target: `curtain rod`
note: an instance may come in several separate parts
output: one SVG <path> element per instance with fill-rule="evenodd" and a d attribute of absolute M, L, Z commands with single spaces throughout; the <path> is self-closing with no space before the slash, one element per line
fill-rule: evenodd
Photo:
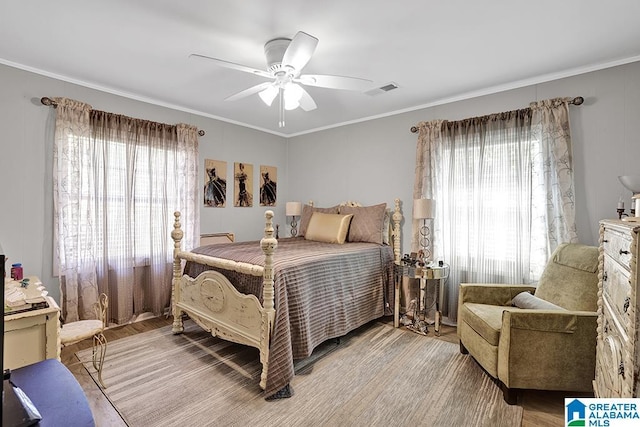
<path fill-rule="evenodd" d="M 42 97 L 40 101 L 43 105 L 48 106 L 55 108 L 56 108 L 58 104 L 57 103 L 56 101 L 48 97 Z M 205 131 L 203 130 L 198 130 L 198 135 L 202 137 L 203 136 L 205 135 Z"/>
<path fill-rule="evenodd" d="M 567 103 L 578 106 L 584 103 L 584 98 L 580 96 L 576 97 L 572 100 Z M 413 133 L 417 133 L 419 129 L 418 128 L 417 126 L 412 126 L 409 130 Z"/>

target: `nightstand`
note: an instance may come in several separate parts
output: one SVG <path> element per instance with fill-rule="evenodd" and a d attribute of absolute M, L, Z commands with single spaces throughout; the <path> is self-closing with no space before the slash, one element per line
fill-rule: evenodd
<path fill-rule="evenodd" d="M 399 328 L 399 317 L 400 295 L 398 282 L 401 281 L 402 276 L 415 279 L 419 279 L 420 287 L 418 304 L 414 318 L 414 325 L 419 321 L 425 321 L 427 306 L 426 296 L 427 294 L 427 286 L 431 283 L 435 284 L 434 294 L 436 299 L 435 304 L 435 314 L 434 329 L 436 336 L 440 336 L 441 314 L 440 308 L 443 304 L 444 292 L 444 285 L 449 275 L 449 265 L 442 263 L 442 265 L 436 264 L 426 267 L 414 267 L 402 265 L 397 265 L 398 273 L 396 280 L 395 305 L 394 318 L 394 326 Z"/>
<path fill-rule="evenodd" d="M 12 314 L 4 315 L 4 368 L 14 369 L 47 359 L 60 359 L 60 342 L 59 333 L 60 327 L 59 318 L 60 310 L 54 299 L 47 296 L 46 301 L 50 307 Z"/>

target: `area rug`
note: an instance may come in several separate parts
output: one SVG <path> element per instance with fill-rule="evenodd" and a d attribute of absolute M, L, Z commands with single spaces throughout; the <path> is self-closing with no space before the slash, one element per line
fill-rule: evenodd
<path fill-rule="evenodd" d="M 378 426 L 401 425 L 440 426 L 521 426 L 522 407 L 506 405 L 498 387 L 469 356 L 461 355 L 457 345 L 431 337 L 419 335 L 375 321 L 337 340 L 331 340 L 319 346 L 310 358 L 295 363 L 296 375 L 291 384 L 294 391 L 294 397 L 266 402 L 259 386 L 261 368 L 257 350 L 212 337 L 190 321 L 186 321 L 184 335 L 172 335 L 170 326 L 110 342 L 103 371 L 104 393 L 129 426 Z M 76 354 L 81 361 L 91 360 L 91 350 L 84 350 Z M 96 373 L 91 364 L 85 362 L 84 366 L 95 380 Z"/>

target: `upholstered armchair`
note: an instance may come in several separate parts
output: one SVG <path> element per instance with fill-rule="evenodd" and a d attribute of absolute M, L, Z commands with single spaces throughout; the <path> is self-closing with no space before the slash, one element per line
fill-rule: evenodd
<path fill-rule="evenodd" d="M 499 381 L 506 403 L 516 404 L 518 389 L 558 390 L 581 392 L 592 391 L 592 381 L 595 375 L 598 276 L 598 247 L 574 244 L 561 244 L 552 255 L 536 287 L 523 285 L 460 284 L 457 332 L 460 340 L 460 349 L 463 354 L 469 353 L 490 375 Z"/>

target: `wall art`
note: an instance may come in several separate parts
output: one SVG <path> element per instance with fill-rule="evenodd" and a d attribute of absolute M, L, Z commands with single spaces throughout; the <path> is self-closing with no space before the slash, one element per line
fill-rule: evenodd
<path fill-rule="evenodd" d="M 226 205 L 226 194 L 227 182 L 226 178 L 227 174 L 227 162 L 218 160 L 205 159 L 204 202 L 205 207 L 220 207 L 224 208 Z"/>
<path fill-rule="evenodd" d="M 262 165 L 260 167 L 260 206 L 276 206 L 277 198 L 277 167 Z"/>
<path fill-rule="evenodd" d="M 253 207 L 253 165 L 239 162 L 234 162 L 234 207 Z"/>

